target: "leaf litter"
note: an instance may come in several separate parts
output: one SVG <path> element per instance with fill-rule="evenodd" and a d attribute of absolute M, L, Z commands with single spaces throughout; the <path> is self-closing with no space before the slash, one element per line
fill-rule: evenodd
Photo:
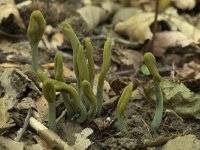
<path fill-rule="evenodd" d="M 143 58 L 143 48 L 146 42 L 151 39 L 153 35 L 151 27 L 154 21 L 153 5 L 152 1 L 144 0 L 133 1 L 131 0 L 122 0 L 119 2 L 108 1 L 101 2 L 89 1 L 77 4 L 66 0 L 66 2 L 58 1 L 56 7 L 62 9 L 54 11 L 55 16 L 61 16 L 56 18 L 50 18 L 51 22 L 55 19 L 58 25 L 63 17 L 61 12 L 66 12 L 65 8 L 60 6 L 68 6 L 67 13 L 69 18 L 74 15 L 83 18 L 87 26 L 87 32 L 81 31 L 81 24 L 75 21 L 75 29 L 76 27 L 81 40 L 88 31 L 91 35 L 95 46 L 95 60 L 97 63 L 97 71 L 100 66 L 98 63 L 101 57 L 101 50 L 96 47 L 102 47 L 104 37 L 112 33 L 110 31 L 118 33 L 123 36 L 115 36 L 115 41 L 123 39 L 124 41 L 120 43 L 114 43 L 113 49 L 112 66 L 110 70 L 111 79 L 115 74 L 121 81 L 117 80 L 116 83 L 122 86 L 122 87 L 110 87 L 108 83 L 112 83 L 108 74 L 108 81 L 104 92 L 105 106 L 104 114 L 96 122 L 99 126 L 95 126 L 95 122 L 87 126 L 93 128 L 84 133 L 89 128 L 72 125 L 66 125 L 65 118 L 61 114 L 64 109 L 62 103 L 58 103 L 57 108 L 58 112 L 57 117 L 62 117 L 58 123 L 62 126 L 61 131 L 68 130 L 72 131 L 75 128 L 80 134 L 75 138 L 75 132 L 71 134 L 63 132 L 60 136 L 67 141 L 73 140 L 72 145 L 78 149 L 93 149 L 91 148 L 108 149 L 133 149 L 139 147 L 144 144 L 148 143 L 146 148 L 162 146 L 171 139 L 170 135 L 174 134 L 181 138 L 188 134 L 193 134 L 180 142 L 186 143 L 198 142 L 199 136 L 199 130 L 198 126 L 200 117 L 199 106 L 199 91 L 198 87 L 199 71 L 198 66 L 200 62 L 198 58 L 199 54 L 198 45 L 200 32 L 197 26 L 185 19 L 179 10 L 184 11 L 190 15 L 191 14 L 186 11 L 196 9 L 195 0 L 188 0 L 183 2 L 178 0 L 174 2 L 175 7 L 170 7 L 166 11 L 159 15 L 159 22 L 163 29 L 156 33 L 155 41 L 153 47 L 153 52 L 158 58 L 158 65 L 161 70 L 167 70 L 160 72 L 165 76 L 169 78 L 169 74 L 172 74 L 172 79 L 177 79 L 182 81 L 171 81 L 168 79 L 162 82 L 162 88 L 165 98 L 165 110 L 162 124 L 158 132 L 157 138 L 153 138 L 149 131 L 149 126 L 153 116 L 154 110 L 155 97 L 152 82 L 147 82 L 148 78 L 148 73 L 141 74 L 138 69 L 142 66 Z M 38 134 L 29 129 L 25 133 L 21 143 L 10 140 L 16 137 L 17 128 L 22 127 L 29 106 L 34 109 L 33 115 L 46 125 L 47 109 L 47 104 L 44 103 L 44 99 L 38 99 L 40 92 L 40 86 L 35 79 L 26 73 L 15 69 L 15 79 L 18 84 L 11 88 L 6 80 L 2 82 L 6 77 L 1 75 L 1 88 L 4 89 L 1 95 L 2 108 L 0 112 L 2 120 L 0 121 L 2 138 L 0 141 L 12 141 L 4 145 L 12 147 L 12 142 L 23 148 L 29 149 L 42 149 L 42 144 L 31 139 Z M 52 64 L 54 55 L 56 51 L 61 51 L 65 59 L 65 76 L 69 82 L 74 82 L 74 74 L 72 70 L 72 52 L 69 44 L 54 23 L 53 31 L 47 32 L 43 38 L 45 44 L 40 44 L 40 50 L 41 62 L 44 68 L 50 70 L 50 77 L 54 65 Z M 14 36 L 11 29 L 7 29 L 3 32 L 11 32 L 13 36 L 1 37 L 0 49 L 5 59 L 1 62 L 1 66 L 5 67 L 5 72 L 9 72 L 6 67 L 10 66 L 16 66 L 22 70 L 24 64 L 30 63 L 30 53 L 27 40 L 22 38 L 13 41 Z M 132 81 L 133 76 L 137 79 L 138 88 L 133 93 L 125 112 L 127 127 L 130 132 L 126 135 L 120 134 L 113 125 L 115 121 L 115 116 L 114 112 L 119 93 L 127 81 Z M 8 19 L 9 15 L 13 14 L 15 19 L 17 20 L 16 25 L 23 30 L 23 22 L 27 22 L 27 16 L 22 15 L 23 21 L 16 10 L 15 4 L 11 1 L 13 11 L 8 13 L 2 13 L 4 19 Z M 173 61 L 178 69 L 168 71 L 165 66 L 172 66 Z M 136 49 L 133 49 L 125 40 L 129 42 L 134 42 Z M 34 9 L 28 5 L 22 8 L 27 8 L 27 12 Z M 42 8 L 44 5 L 42 1 L 38 2 Z M 175 140 L 175 144 L 167 144 L 176 146 L 179 142 Z M 100 15 L 94 18 L 95 15 L 87 15 L 88 13 Z M 179 60 L 171 59 L 175 56 L 179 57 Z M 18 59 L 21 54 L 24 58 L 21 62 L 22 58 Z M 55 5 L 51 1 L 48 6 Z M 27 143 L 33 143 L 28 148 Z M 2 26 L 2 19 L 0 19 L 0 26 Z M 160 137 L 164 134 L 165 138 Z M 14 63 L 11 65 L 5 63 Z M 80 139 L 79 142 L 74 139 Z M 23 116 L 20 120 L 19 116 Z M 154 145 L 156 141 L 158 145 Z M 19 91 L 18 87 L 22 88 Z M 187 79 L 193 79 L 192 81 Z M 190 86 L 190 88 L 184 85 Z M 144 90 L 144 93 L 140 92 Z M 128 71 L 123 70 L 128 69 Z"/>

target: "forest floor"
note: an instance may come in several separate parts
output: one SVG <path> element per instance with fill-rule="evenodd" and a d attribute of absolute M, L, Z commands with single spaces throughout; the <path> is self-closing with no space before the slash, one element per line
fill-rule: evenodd
<path fill-rule="evenodd" d="M 30 72 L 31 64 L 31 52 L 29 42 L 27 36 L 27 29 L 31 12 L 35 10 L 40 10 L 43 14 L 47 22 L 47 26 L 41 42 L 39 44 L 39 59 L 41 67 L 44 71 L 49 72 L 50 77 L 53 77 L 54 59 L 56 52 L 61 52 L 64 60 L 64 76 L 68 84 L 74 84 L 76 79 L 73 71 L 72 50 L 68 37 L 62 30 L 61 24 L 66 21 L 71 25 L 81 42 L 84 43 L 84 37 L 90 37 L 94 48 L 94 56 L 95 66 L 97 77 L 101 69 L 104 43 L 109 36 L 112 41 L 112 49 L 111 64 L 104 83 L 103 108 L 101 116 L 96 118 L 89 124 L 80 125 L 67 119 L 63 113 L 67 113 L 61 100 L 56 100 L 56 108 L 58 136 L 71 146 L 75 145 L 76 149 L 84 150 L 85 149 L 91 150 L 96 149 L 108 150 L 112 149 L 116 150 L 151 149 L 176 150 L 188 149 L 193 150 L 200 150 L 200 49 L 199 45 L 200 37 L 200 0 L 190 0 L 184 1 L 176 0 L 164 10 L 159 13 L 157 31 L 153 39 L 153 28 L 155 12 L 155 2 L 151 0 L 106 0 L 102 1 L 94 0 L 31 0 L 22 0 L 8 1 L 0 0 L 0 97 L 0 149 L 17 150 L 46 150 L 51 149 L 47 142 L 30 126 L 25 127 L 24 124 L 28 123 L 31 116 L 37 117 L 42 124 L 48 127 L 47 119 L 48 113 L 48 103 L 42 95 L 41 83 L 38 81 L 36 76 Z M 147 69 L 144 65 L 143 56 L 145 52 L 152 52 L 156 58 L 158 69 L 163 79 L 161 86 L 164 97 L 164 110 L 161 124 L 156 133 L 152 133 L 150 127 L 155 111 L 155 99 L 154 88 L 152 82 L 152 78 Z M 134 83 L 137 87 L 133 92 L 124 113 L 125 120 L 128 131 L 127 133 L 122 133 L 117 130 L 115 123 L 117 119 L 116 114 L 116 106 L 123 89 L 130 82 Z M 77 142 L 77 133 L 81 133 L 84 129 L 88 129 L 86 133 L 81 134 L 82 137 Z M 150 48 L 149 42 L 154 40 Z M 94 87 L 96 87 L 97 81 L 95 80 Z M 22 134 L 21 128 L 25 130 Z"/>

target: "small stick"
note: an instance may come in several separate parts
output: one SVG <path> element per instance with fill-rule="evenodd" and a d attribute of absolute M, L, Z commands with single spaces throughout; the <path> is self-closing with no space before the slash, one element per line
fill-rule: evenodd
<path fill-rule="evenodd" d="M 18 131 L 17 137 L 15 139 L 16 142 L 19 142 L 24 134 L 24 133 L 27 128 L 30 118 L 32 114 L 32 109 L 31 107 L 28 111 L 27 115 L 25 119 L 23 127 L 19 129 L 21 130 Z"/>

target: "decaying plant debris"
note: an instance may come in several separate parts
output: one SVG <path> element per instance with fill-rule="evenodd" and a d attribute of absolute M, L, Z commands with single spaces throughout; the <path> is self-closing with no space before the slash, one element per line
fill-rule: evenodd
<path fill-rule="evenodd" d="M 108 0 L 101 1 L 89 0 L 80 0 L 76 1 L 68 0 L 49 1 L 43 0 L 30 1 L 12 0 L 6 1 L 0 0 L 0 119 L 0 148 L 5 147 L 10 150 L 17 149 L 73 149 L 81 150 L 90 149 L 142 149 L 161 148 L 165 150 L 170 149 L 181 149 L 181 146 L 195 150 L 199 148 L 200 98 L 199 80 L 200 76 L 199 42 L 200 28 L 199 17 L 200 11 L 199 7 L 200 1 L 196 0 L 175 1 L 167 0 L 136 0 L 122 0 L 118 1 Z M 37 42 L 38 55 L 37 66 L 32 68 L 32 54 L 27 35 L 27 31 L 31 14 L 35 10 L 43 15 L 46 22 L 46 28 L 44 23 L 43 29 Z M 153 85 L 158 85 L 155 77 L 145 60 L 144 55 L 150 52 L 155 56 L 157 69 L 162 78 L 159 82 L 159 87 L 163 100 L 162 118 L 153 130 L 151 125 L 156 107 L 156 89 Z M 70 87 L 78 93 L 78 100 L 89 99 L 88 103 L 84 103 L 85 117 L 80 123 L 78 119 L 81 115 L 80 106 L 76 108 L 73 97 L 59 86 L 61 84 Z M 98 111 L 99 104 L 96 96 L 99 88 L 98 82 L 101 77 L 103 85 L 99 93 L 102 100 L 102 108 Z M 106 61 L 105 47 L 113 49 L 109 52 L 108 67 L 107 65 L 105 73 L 102 66 Z M 37 73 L 38 69 L 42 70 L 42 78 L 47 80 L 42 82 Z M 48 110 L 53 99 L 55 111 Z M 49 123 L 49 117 L 52 112 L 55 116 L 51 120 L 54 124 Z M 70 104 L 62 100 L 70 95 Z M 123 129 L 118 126 L 119 120 L 122 121 Z M 74 55 L 74 51 L 78 48 L 79 52 Z M 122 98 L 131 96 L 128 100 Z M 103 45 L 107 39 L 108 44 Z M 104 72 L 103 78 L 101 72 Z"/>

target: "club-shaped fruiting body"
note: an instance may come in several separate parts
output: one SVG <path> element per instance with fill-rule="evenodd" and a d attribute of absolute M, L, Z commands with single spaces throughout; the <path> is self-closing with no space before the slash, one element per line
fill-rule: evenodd
<path fill-rule="evenodd" d="M 147 53 L 145 53 L 144 58 L 145 65 L 147 66 L 150 72 L 153 77 L 154 84 L 156 97 L 156 107 L 155 114 L 153 120 L 151 124 L 151 128 L 152 132 L 155 132 L 159 127 L 162 119 L 163 107 L 163 97 L 162 90 L 160 84 L 160 83 L 162 80 L 161 76 L 160 75 L 156 66 L 156 60 L 153 54 L 149 52 Z"/>
<path fill-rule="evenodd" d="M 97 93 L 96 95 L 97 99 L 97 116 L 100 116 L 102 110 L 103 98 L 103 91 L 104 81 L 109 68 L 111 63 L 111 39 L 109 38 L 108 37 L 104 45 L 103 58 L 103 63 L 101 69 L 100 75 L 98 80 Z"/>
<path fill-rule="evenodd" d="M 93 82 L 95 77 L 95 69 L 94 65 L 93 52 L 93 46 L 92 46 L 90 38 L 85 38 L 86 53 L 86 55 L 88 62 L 89 77 L 89 81 L 91 84 L 91 86 L 93 86 Z"/>
<path fill-rule="evenodd" d="M 39 10 L 36 10 L 32 12 L 30 19 L 28 28 L 27 33 L 29 41 L 31 47 L 32 55 L 32 67 L 34 71 L 37 71 L 39 69 L 38 60 L 38 44 L 42 37 L 44 33 L 46 25 L 46 22 L 42 14 Z"/>
<path fill-rule="evenodd" d="M 72 46 L 73 52 L 73 58 L 74 70 L 76 75 L 77 83 L 77 89 L 78 89 L 82 99 L 84 103 L 86 102 L 84 96 L 82 96 L 81 83 L 84 79 L 90 82 L 91 87 L 92 87 L 95 74 L 94 67 L 94 61 L 92 57 L 93 53 L 93 50 L 90 39 L 86 38 L 85 40 L 86 50 L 86 58 L 83 49 L 83 47 L 78 39 L 78 38 L 70 25 L 66 22 L 65 22 L 63 26 L 63 29 L 67 35 L 69 39 Z M 98 81 L 97 94 L 96 92 L 97 104 L 97 116 L 99 116 L 102 110 L 103 96 L 103 91 L 104 81 L 107 73 L 110 66 L 111 58 L 111 40 L 109 37 L 104 44 L 103 58 L 103 62 L 100 74 Z"/>
<path fill-rule="evenodd" d="M 42 88 L 42 92 L 45 98 L 48 102 L 48 120 L 49 128 L 54 131 L 56 131 L 56 112 L 55 101 L 56 97 L 55 94 L 55 90 L 54 86 L 51 82 L 51 81 L 47 79 L 43 84 Z"/>
<path fill-rule="evenodd" d="M 126 133 L 127 131 L 127 130 L 124 120 L 124 111 L 129 100 L 131 96 L 133 88 L 133 84 L 131 83 L 129 83 L 124 89 L 121 96 L 120 97 L 120 98 L 117 105 L 117 117 L 118 119 L 116 125 L 118 130 L 122 132 L 122 133 Z"/>
<path fill-rule="evenodd" d="M 85 81 L 82 81 L 82 86 L 84 94 L 90 102 L 91 106 L 90 104 L 90 108 L 88 112 L 88 117 L 87 121 L 89 122 L 93 120 L 95 118 L 97 110 L 97 101 L 96 97 L 93 92 L 89 82 L 87 80 L 83 80 Z"/>
<path fill-rule="evenodd" d="M 75 87 L 71 85 L 65 83 L 65 79 L 63 75 L 63 60 L 61 54 L 57 53 L 54 60 L 55 66 L 54 70 L 55 80 L 49 78 L 46 74 L 39 70 L 38 69 L 37 73 L 42 82 L 46 82 L 46 80 L 52 84 L 57 92 L 61 92 L 65 106 L 67 110 L 67 113 L 70 112 L 69 119 L 74 120 L 79 123 L 88 123 L 92 121 L 96 116 L 98 108 L 100 113 L 102 108 L 103 94 L 103 89 L 104 81 L 110 65 L 111 57 L 111 40 L 109 37 L 106 41 L 104 45 L 103 58 L 103 62 L 98 83 L 97 92 L 96 97 L 92 89 L 95 76 L 94 62 L 93 57 L 93 49 L 90 38 L 86 38 L 85 40 L 86 52 L 78 39 L 72 28 L 69 24 L 65 23 L 64 26 L 64 30 L 67 34 L 72 46 L 73 51 L 73 55 L 74 71 L 76 76 L 77 82 L 77 86 Z M 99 105 L 98 107 L 97 109 L 97 105 Z"/>
<path fill-rule="evenodd" d="M 56 80 L 60 81 L 65 82 L 65 80 L 63 74 L 63 60 L 62 56 L 60 52 L 57 52 L 54 59 L 54 75 Z M 64 91 L 62 91 L 61 94 L 64 104 L 67 110 L 67 116 L 70 118 L 72 118 L 75 112 L 74 112 L 71 100 L 68 94 Z"/>
<path fill-rule="evenodd" d="M 31 45 L 36 44 L 40 41 L 44 33 L 46 25 L 46 22 L 42 14 L 39 10 L 36 10 L 32 12 L 30 19 L 28 28 L 27 33 L 29 41 Z"/>

